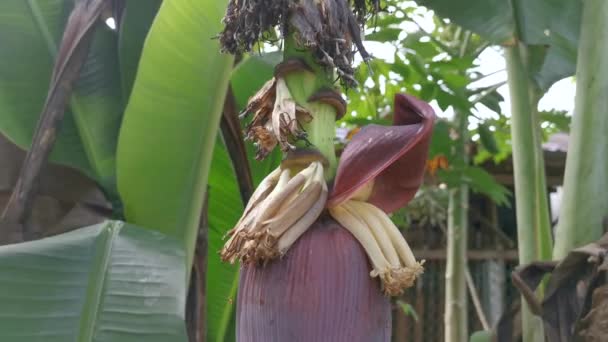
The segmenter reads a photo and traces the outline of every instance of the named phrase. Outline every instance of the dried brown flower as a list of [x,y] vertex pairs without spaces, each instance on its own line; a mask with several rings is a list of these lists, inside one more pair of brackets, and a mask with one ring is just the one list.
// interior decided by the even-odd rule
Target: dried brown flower
[[224,20],[225,27],[220,36],[220,40],[223,50],[235,54],[251,51],[255,43],[265,39],[264,35],[277,26],[282,35],[286,37],[290,30],[294,30],[295,37],[300,45],[312,50],[318,64],[331,69],[335,68],[342,82],[348,86],[353,86],[357,83],[354,78],[352,64],[355,51],[353,44],[365,60],[369,57],[361,42],[361,27],[368,13],[373,13],[379,11],[379,0],[352,0],[354,11],[350,9],[351,1],[347,0],[230,0]]

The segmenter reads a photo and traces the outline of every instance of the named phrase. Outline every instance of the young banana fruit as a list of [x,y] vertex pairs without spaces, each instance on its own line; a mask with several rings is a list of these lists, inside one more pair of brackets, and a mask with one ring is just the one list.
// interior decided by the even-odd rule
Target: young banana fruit
[[355,199],[351,199],[341,204],[329,209],[331,216],[335,219],[355,237],[363,247],[373,266],[370,276],[380,278],[384,293],[391,296],[400,295],[408,288],[412,286],[417,277],[422,274],[424,261],[418,263],[404,237],[385,212],[369,203]]
[[234,228],[228,232],[229,239],[221,251],[222,260],[233,263],[238,259],[245,263],[265,263],[277,257],[284,255],[291,246],[317,219],[323,210],[327,199],[328,189],[323,176],[323,164],[319,161],[313,161],[310,165],[293,175],[291,170],[279,167],[267,176],[258,187],[248,203],[242,216]]

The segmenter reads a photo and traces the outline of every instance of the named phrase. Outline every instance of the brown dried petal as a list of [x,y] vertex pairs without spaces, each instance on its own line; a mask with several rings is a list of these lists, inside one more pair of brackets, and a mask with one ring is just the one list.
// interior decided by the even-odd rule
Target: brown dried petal
[[[605,306],[605,302],[595,302],[594,294],[599,290],[601,294],[606,283],[606,272],[608,249],[608,234],[605,234],[601,239],[571,251],[561,262],[535,262],[518,267],[512,274],[513,281],[535,313],[541,315],[544,322],[544,330],[548,341],[563,342],[578,341],[575,337],[576,332],[584,335],[581,341],[596,341],[604,340],[606,321],[595,321],[603,315],[600,311],[592,312],[598,305]],[[550,276],[544,291],[544,296],[541,303],[534,292],[544,278],[550,272]],[[603,330],[604,334],[599,335],[594,333]],[[589,330],[592,324],[594,325],[593,330]]]
[[253,96],[249,100],[245,109],[242,111],[241,116],[247,115],[251,113],[256,113],[256,117],[259,115],[269,114],[272,109],[274,105],[275,100],[276,84],[276,79],[272,78],[264,84],[262,88]]
[[290,98],[285,98],[278,101],[277,102],[272,113],[272,121],[273,133],[280,144],[281,150],[286,151],[293,149],[295,147],[289,143],[289,138],[293,135],[297,135],[299,128],[298,130],[296,115],[296,105],[294,100]]
[[247,136],[248,139],[255,141],[257,147],[256,156],[256,160],[262,160],[277,146],[278,142],[273,133],[263,126],[256,126],[254,127],[250,127]]
[[354,6],[357,13],[357,19],[350,8],[350,0],[231,0],[224,18],[225,27],[220,36],[220,41],[223,50],[234,54],[251,51],[255,43],[263,39],[264,34],[273,28],[278,26],[283,36],[289,35],[288,28],[295,30],[296,37],[301,45],[312,50],[317,63],[329,68],[335,68],[342,81],[348,86],[354,86],[356,82],[353,76],[352,64],[354,53],[352,45],[356,46],[365,61],[370,57],[361,43],[360,27],[365,21],[368,9],[374,12],[378,11],[378,0],[368,0],[369,6],[362,0],[354,0]]

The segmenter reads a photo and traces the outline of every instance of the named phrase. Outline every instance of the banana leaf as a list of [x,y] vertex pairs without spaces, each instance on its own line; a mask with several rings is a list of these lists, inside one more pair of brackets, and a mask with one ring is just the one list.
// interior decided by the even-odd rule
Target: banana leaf
[[[215,147],[209,179],[209,240],[207,288],[208,341],[219,342],[235,341],[234,312],[238,282],[238,266],[221,263],[218,253],[225,241],[223,237],[229,229],[233,227],[242,213],[244,205],[239,194],[239,190],[233,167],[226,149],[220,140]],[[231,79],[231,84],[239,110],[244,108],[249,98],[269,79],[273,76],[274,67],[280,60],[280,53],[271,53],[258,56],[252,56],[245,59],[234,69]],[[251,143],[246,142],[247,154],[255,187],[272,170],[280,163],[281,153],[277,149],[262,162],[255,160],[255,150]]]
[[186,261],[191,264],[200,214],[226,90],[229,80],[233,57],[220,53],[218,41],[212,38],[221,30],[221,19],[225,11],[227,1],[176,0],[163,2],[146,38],[130,98],[124,116],[120,132],[117,156],[117,181],[127,221],[151,229],[155,229],[181,240],[187,252]]
[[[0,101],[0,131],[14,143],[25,150],[30,146],[33,134],[46,98],[53,67],[67,19],[74,5],[72,0],[27,1],[7,0],[0,2]],[[79,169],[108,188],[113,189],[115,173],[115,150],[123,105],[118,65],[116,35],[103,23],[99,21],[88,56],[69,102],[69,108],[51,156],[51,160]]]
[[574,74],[576,67],[577,48],[580,30],[583,1],[560,0],[416,0],[418,4],[426,6],[433,10],[440,16],[448,18],[464,28],[472,31],[497,44],[513,44],[518,40],[534,47],[530,56],[529,65],[535,80],[541,89],[546,90],[555,82],[563,78]]
[[150,230],[117,221],[107,221],[102,223],[52,237],[34,241],[0,247],[0,336],[0,340],[8,342],[53,341],[110,341],[114,342],[143,341],[187,341],[185,330],[184,314],[186,283],[185,254],[180,241]]

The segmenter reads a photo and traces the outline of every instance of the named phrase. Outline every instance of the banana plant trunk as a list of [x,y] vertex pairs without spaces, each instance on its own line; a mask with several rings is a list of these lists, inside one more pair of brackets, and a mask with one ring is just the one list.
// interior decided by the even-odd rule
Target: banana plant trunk
[[[516,206],[516,220],[517,224],[519,261],[520,265],[540,260],[549,260],[551,256],[551,236],[543,153],[541,143],[537,108],[538,100],[538,93],[527,69],[527,47],[516,42],[515,45],[505,48],[505,55],[507,67],[509,88],[511,99],[511,127]],[[522,333],[524,342],[544,341],[542,323],[538,317],[532,315],[522,299]]]
[[[445,342],[451,342],[467,341],[468,337],[468,301],[466,281],[467,259],[468,219],[469,188],[464,182],[450,190],[448,214],[448,238],[447,251],[445,307],[444,319],[445,325]],[[468,128],[468,115],[460,111],[457,115],[458,125],[458,137],[455,143],[455,159],[464,166],[468,163],[466,147]]]
[[554,259],[563,259],[573,249],[599,239],[604,231],[604,221],[608,212],[608,139],[608,102],[606,98],[608,91],[608,67],[605,62],[608,57],[608,2],[601,0],[586,0],[584,4],[582,26],[578,55],[576,99],[566,165],[564,183],[564,191],[556,233],[553,253]]

